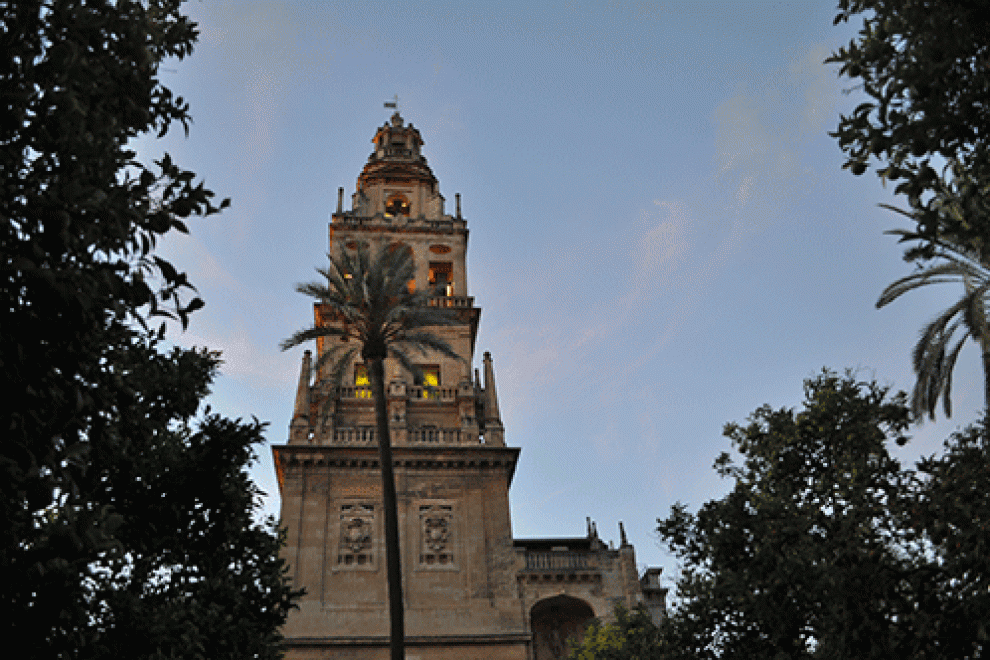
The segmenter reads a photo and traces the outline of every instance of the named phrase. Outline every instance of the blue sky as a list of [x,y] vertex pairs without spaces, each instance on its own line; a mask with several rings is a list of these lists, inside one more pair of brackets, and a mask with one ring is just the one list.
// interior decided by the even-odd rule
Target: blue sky
[[[858,99],[822,60],[854,33],[853,26],[833,27],[831,2],[490,2],[479,3],[193,2],[186,6],[203,31],[192,58],[165,66],[164,82],[190,102],[194,121],[188,140],[178,130],[163,140],[139,142],[141,156],[150,159],[165,150],[233,204],[222,215],[191,223],[191,236],[165,240],[161,251],[186,270],[208,304],[174,341],[223,350],[225,363],[210,403],[228,416],[268,420],[268,444],[284,444],[302,350],[281,353],[277,342],[311,321],[311,303],[292,289],[326,260],[327,223],[341,185],[349,201],[375,131],[389,116],[382,103],[397,94],[403,116],[422,131],[425,152],[449,206],[459,192],[470,234],[468,286],[482,312],[478,351],[492,351],[508,444],[523,448],[510,497],[517,537],[582,535],[590,515],[604,538],[618,540],[617,521],[623,520],[640,564],[660,565],[672,577],[677,565],[655,538],[655,522],[678,500],[695,507],[727,490],[710,465],[729,445],[720,433],[725,422],[741,421],[760,405],[793,406],[800,402],[802,381],[827,365],[906,390],[913,384],[909,355],[921,326],[960,294],[952,289],[915,292],[880,311],[873,306],[884,286],[911,271],[889,230],[905,225],[877,203],[899,203],[872,173],[858,178],[841,169],[842,154],[827,133]],[[953,420],[924,424],[901,454],[907,461],[934,452],[952,429],[975,418],[982,405],[978,353],[971,345],[959,358]],[[279,507],[270,450],[264,447],[254,473],[272,513]]]

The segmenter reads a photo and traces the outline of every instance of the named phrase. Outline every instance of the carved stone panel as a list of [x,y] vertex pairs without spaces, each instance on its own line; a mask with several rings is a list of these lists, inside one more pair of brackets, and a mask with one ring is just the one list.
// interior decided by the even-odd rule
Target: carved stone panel
[[372,540],[375,528],[375,508],[373,504],[356,503],[340,505],[339,540],[337,563],[337,567],[372,567],[374,559]]
[[453,539],[454,533],[454,523],[453,506],[449,504],[435,503],[427,504],[419,504],[420,550],[419,561],[420,567],[452,568],[455,560]]

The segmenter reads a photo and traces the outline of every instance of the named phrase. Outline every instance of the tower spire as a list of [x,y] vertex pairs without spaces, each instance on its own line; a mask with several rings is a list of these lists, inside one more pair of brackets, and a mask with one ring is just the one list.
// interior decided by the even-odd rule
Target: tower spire
[[292,420],[290,424],[290,443],[301,443],[307,440],[310,424],[310,398],[309,377],[311,366],[311,358],[312,354],[310,350],[306,350],[303,355]]
[[486,444],[504,445],[504,431],[499,411],[494,371],[492,360],[490,352],[486,351],[483,356],[484,380],[484,410],[485,438]]

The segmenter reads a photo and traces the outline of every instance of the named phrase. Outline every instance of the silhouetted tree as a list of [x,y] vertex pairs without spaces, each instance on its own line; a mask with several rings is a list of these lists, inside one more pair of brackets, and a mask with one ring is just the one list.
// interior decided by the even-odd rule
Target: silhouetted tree
[[[833,135],[846,155],[845,167],[859,176],[874,159],[879,162],[878,173],[884,181],[896,181],[895,192],[906,195],[919,236],[926,242],[950,234],[956,245],[969,249],[990,236],[990,139],[986,128],[990,123],[990,69],[985,65],[990,55],[990,2],[986,0],[951,1],[841,0],[835,24],[861,16],[864,24],[857,36],[825,61],[840,64],[839,74],[850,78],[868,98],[849,114],[842,116]],[[952,198],[963,213],[955,216],[940,214],[940,199]]]
[[0,269],[0,358],[4,379],[0,404],[0,582],[3,586],[0,614],[22,656],[70,658],[277,657],[278,629],[292,600],[277,553],[279,537],[272,523],[255,524],[259,493],[245,474],[263,427],[197,412],[220,363],[215,353],[161,347],[164,328],[148,330],[148,321],[163,314],[183,321],[204,303],[195,296],[185,303],[180,295],[191,288],[184,274],[152,252],[158,238],[172,230],[185,232],[184,218],[218,212],[212,193],[164,155],[153,167],[138,163],[128,141],[151,130],[162,136],[175,121],[188,126],[188,107],[157,80],[162,61],[190,54],[197,29],[171,0],[26,1],[0,4],[0,85],[4,110],[0,130]]
[[902,445],[912,417],[903,393],[891,396],[885,387],[826,372],[805,383],[805,400],[800,410],[759,408],[745,425],[728,424],[725,432],[743,458],[738,466],[724,453],[714,465],[722,477],[732,479],[732,489],[725,497],[705,503],[695,515],[678,502],[667,519],[659,521],[659,533],[683,565],[672,608],[661,628],[661,646],[667,659],[762,658],[883,658],[972,659],[984,657],[988,646],[990,561],[985,549],[990,541],[990,436],[987,419],[951,437],[942,455],[921,460],[916,470],[903,469],[889,451],[891,441]]

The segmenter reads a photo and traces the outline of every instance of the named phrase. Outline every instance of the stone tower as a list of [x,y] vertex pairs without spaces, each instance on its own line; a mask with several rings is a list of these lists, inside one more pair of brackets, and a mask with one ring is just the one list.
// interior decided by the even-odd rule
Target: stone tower
[[[374,135],[374,151],[358,178],[350,210],[345,212],[342,187],[329,228],[330,252],[398,243],[412,250],[417,268],[412,286],[430,291],[430,304],[456,309],[458,324],[435,329],[464,360],[431,355],[420,363],[424,381],[418,383],[393,360],[386,361],[385,374],[395,467],[406,618],[407,658],[425,660],[542,660],[563,656],[566,638],[594,616],[608,616],[617,602],[630,607],[645,601],[661,613],[663,594],[649,591],[638,579],[633,548],[624,539],[619,550],[606,548],[589,520],[587,537],[568,539],[516,539],[512,537],[508,493],[520,449],[505,446],[491,355],[484,352],[480,374],[472,369],[480,311],[469,294],[465,264],[468,232],[457,197],[454,214],[447,214],[437,180],[421,152],[423,141],[419,131],[396,112]],[[307,589],[283,630],[288,658],[388,658],[388,622],[381,484],[373,408],[367,375],[360,360],[348,366],[342,386],[331,386],[327,373],[312,373],[313,357],[304,353],[287,445],[273,447],[282,503],[281,518],[288,535],[284,552],[294,587]],[[316,324],[326,321],[319,303],[314,308]],[[318,355],[329,348],[318,342]]]

